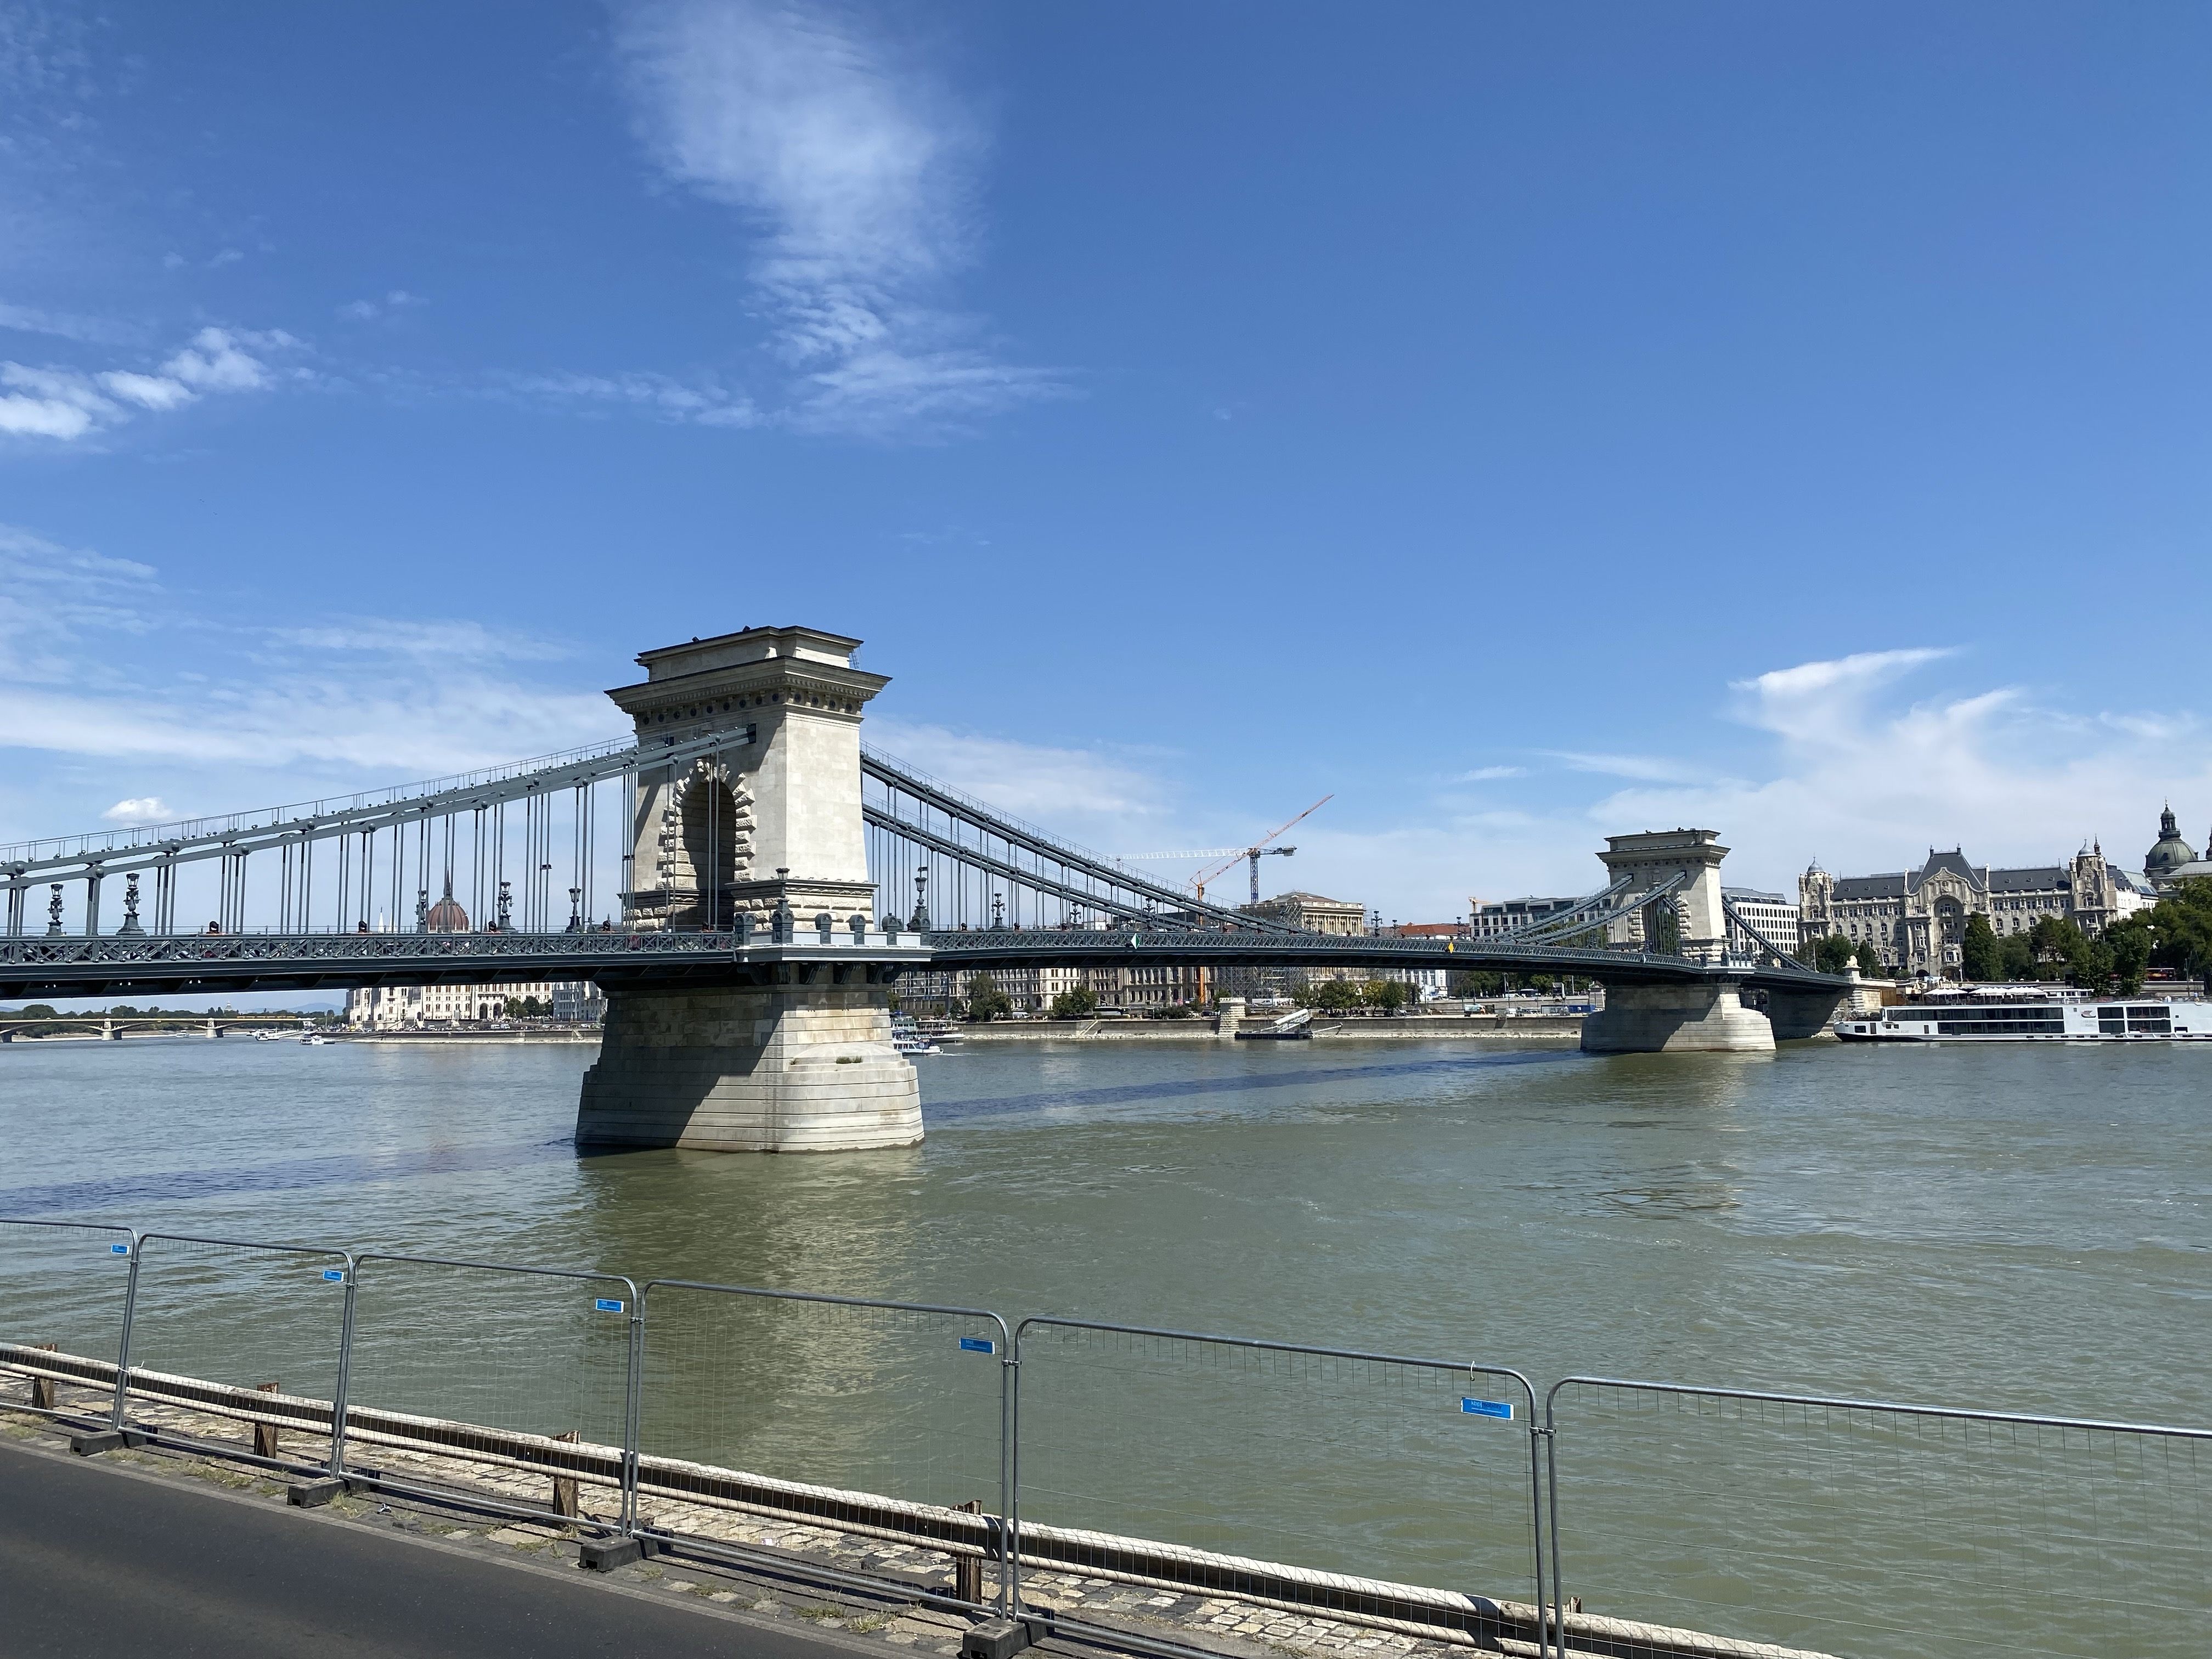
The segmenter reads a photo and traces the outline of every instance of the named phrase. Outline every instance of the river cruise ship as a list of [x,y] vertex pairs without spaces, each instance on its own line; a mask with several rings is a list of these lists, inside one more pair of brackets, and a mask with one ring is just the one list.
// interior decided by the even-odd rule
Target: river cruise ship
[[2212,1002],[2090,998],[2079,991],[2043,987],[1993,988],[1934,993],[1923,999],[1838,1021],[1833,1029],[1844,1042],[2109,1042],[2212,1039]]

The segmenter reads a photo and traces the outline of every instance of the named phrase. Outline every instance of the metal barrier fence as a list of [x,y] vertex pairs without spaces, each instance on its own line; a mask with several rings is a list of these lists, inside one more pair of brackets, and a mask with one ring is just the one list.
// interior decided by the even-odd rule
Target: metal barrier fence
[[1621,1623],[1646,1620],[1836,1656],[2059,1656],[2073,1659],[2201,1652],[2212,1620],[2212,1431],[1575,1376],[1554,1385],[1547,1403],[1557,1593],[1583,1597],[1585,1611],[1564,1621],[1573,1649],[1632,1656],[1683,1651],[1678,1635]]
[[[321,1437],[329,1434],[345,1350],[344,1309],[350,1260],[342,1249],[148,1233],[139,1238],[113,1421],[122,1427],[133,1394],[227,1419],[263,1425],[265,1431],[287,1423]],[[258,1454],[276,1456],[275,1434],[256,1437]],[[267,1402],[241,1401],[239,1394],[270,1394]]]
[[714,1510],[765,1547],[781,1528],[866,1541],[835,1558],[869,1582],[941,1596],[944,1559],[954,1562],[953,1600],[1078,1624],[1071,1577],[1196,1593],[1522,1655],[1690,1659],[1818,1653],[1852,1659],[2089,1659],[2200,1652],[2212,1620],[2212,1431],[1576,1376],[1553,1387],[1539,1424],[1532,1385],[1515,1369],[1081,1321],[1033,1317],[1013,1330],[988,1310],[623,1277],[613,1274],[132,1231],[128,1226],[0,1219],[0,1374],[28,1383],[28,1409],[71,1417],[57,1389],[90,1390],[115,1428],[204,1434],[204,1416],[252,1426],[258,1458],[300,1464],[325,1440],[331,1473],[580,1526],[747,1553]]
[[[61,1357],[113,1361],[120,1355],[125,1335],[137,1236],[129,1226],[0,1218],[0,1305],[8,1310],[0,1340],[9,1347],[9,1364],[38,1379],[26,1406],[42,1413],[58,1414],[52,1385],[61,1382],[112,1389],[112,1370],[100,1375],[78,1364],[64,1364]],[[42,1363],[33,1354],[52,1348],[58,1358]]]
[[[346,1398],[347,1437],[355,1445],[464,1458],[502,1470],[493,1483],[510,1507],[559,1519],[594,1521],[627,1533],[634,1518],[640,1300],[635,1283],[624,1276],[586,1269],[542,1268],[386,1254],[359,1256]],[[431,1474],[379,1471],[387,1486],[436,1484]],[[612,1513],[588,1514],[582,1506],[587,1490],[603,1512],[611,1491]]]
[[[645,1285],[639,1443],[641,1496],[664,1500],[650,1531],[683,1533],[674,1506],[687,1502],[779,1520],[816,1521],[881,1543],[868,1565],[889,1572],[911,1567],[916,1548],[949,1554],[963,1563],[996,1564],[991,1603],[1006,1608],[1012,1588],[1000,1522],[1009,1501],[1010,1337],[1004,1321],[988,1310],[658,1279]],[[949,1587],[961,1601],[982,1601],[981,1574],[972,1565]]]
[[[1394,1625],[1455,1629],[1482,1640],[1538,1641],[1547,1599],[1534,1389],[1510,1368],[1062,1319],[1031,1318],[1018,1327],[1015,1515],[1020,1568],[1175,1584],[1310,1612],[1346,1612]],[[1238,1473],[1257,1467],[1270,1471],[1263,1495]],[[1527,1587],[1526,1601],[1494,1600],[1515,1584]]]

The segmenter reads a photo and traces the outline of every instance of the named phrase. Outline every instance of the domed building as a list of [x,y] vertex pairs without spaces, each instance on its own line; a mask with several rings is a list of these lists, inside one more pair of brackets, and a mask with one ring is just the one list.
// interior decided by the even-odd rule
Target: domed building
[[[2197,854],[2180,836],[2175,814],[2169,804],[2161,813],[2160,838],[2145,856],[2143,873],[2155,885],[2161,885],[2183,866],[2198,862]],[[2212,855],[2212,848],[2208,848],[2208,855]]]
[[433,933],[465,933],[471,930],[470,920],[464,907],[460,906],[453,896],[451,878],[446,879],[442,897],[429,908],[424,916],[423,931]]

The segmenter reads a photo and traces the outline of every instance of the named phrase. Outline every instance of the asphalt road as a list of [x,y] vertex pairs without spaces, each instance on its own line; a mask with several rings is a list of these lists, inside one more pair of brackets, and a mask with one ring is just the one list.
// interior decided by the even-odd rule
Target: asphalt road
[[531,1570],[465,1553],[465,1547],[427,1543],[253,1500],[199,1491],[0,1443],[0,1656],[69,1656],[70,1659],[153,1655],[167,1659],[295,1659],[329,1654],[369,1659],[597,1659],[600,1656],[744,1656],[746,1659],[852,1659],[854,1648],[626,1591],[575,1571]]

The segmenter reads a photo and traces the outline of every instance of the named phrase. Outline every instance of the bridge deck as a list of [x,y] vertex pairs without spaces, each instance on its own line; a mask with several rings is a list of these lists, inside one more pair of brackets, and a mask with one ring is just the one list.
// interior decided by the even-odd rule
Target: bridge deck
[[1042,966],[1160,965],[1407,969],[1574,975],[1613,984],[1728,983],[1759,988],[1843,993],[1850,981],[1769,957],[1704,962],[1677,956],[1553,945],[1142,927],[1113,932],[1046,929],[823,936],[808,930],[781,944],[757,933],[370,933],[0,938],[0,997],[219,994],[380,985],[592,981],[605,985],[764,983],[780,971],[842,983],[857,971],[865,983],[884,983],[917,968],[960,971]]

